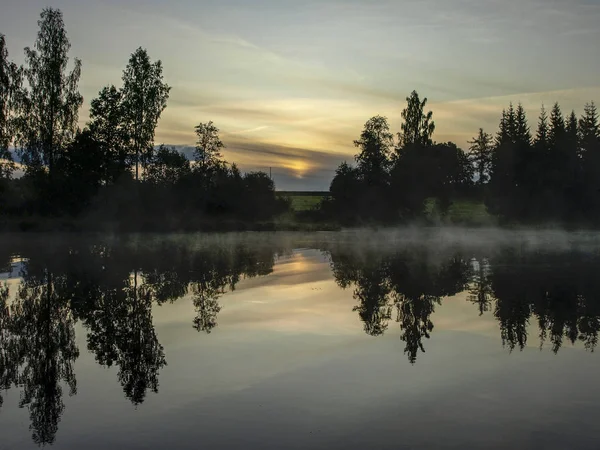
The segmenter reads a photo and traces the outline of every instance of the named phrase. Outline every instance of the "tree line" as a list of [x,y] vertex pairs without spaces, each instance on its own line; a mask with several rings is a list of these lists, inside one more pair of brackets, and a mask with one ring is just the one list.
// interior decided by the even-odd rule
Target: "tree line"
[[[10,61],[4,36],[0,35],[0,211],[4,217],[57,217],[84,218],[88,227],[111,219],[122,229],[194,229],[207,220],[267,221],[290,208],[290,204],[276,195],[273,181],[263,172],[242,174],[238,167],[223,160],[221,152],[225,146],[213,121],[202,123],[195,127],[196,144],[193,161],[174,148],[155,145],[155,130],[169,98],[171,87],[164,81],[161,61],[152,61],[145,48],[134,50],[122,74],[122,86],[106,85],[90,103],[89,121],[82,130],[78,125],[79,111],[84,101],[78,89],[82,68],[80,59],[69,60],[70,45],[61,10],[49,8],[42,11],[34,47],[25,49],[25,64],[21,67]],[[354,164],[341,163],[330,185],[330,195],[315,215],[342,224],[407,222],[424,217],[432,198],[443,215],[457,197],[484,201],[488,211],[502,222],[534,223],[546,221],[592,225],[600,223],[600,127],[596,104],[588,102],[581,117],[572,112],[565,116],[557,102],[548,113],[543,106],[533,134],[523,106],[510,104],[502,113],[495,136],[480,128],[466,152],[452,142],[435,142],[433,113],[427,110],[427,100],[414,91],[408,96],[400,130],[395,137],[385,116],[369,118],[354,145],[358,148]],[[21,177],[13,177],[18,163],[25,174]]]
[[322,210],[331,217],[336,217],[348,224],[372,221],[392,223],[423,218],[429,199],[435,199],[442,213],[446,213],[453,199],[462,198],[484,201],[488,211],[503,222],[536,223],[547,221],[561,223],[600,224],[600,130],[597,108],[593,102],[587,103],[579,120],[573,110],[566,118],[557,102],[549,114],[542,105],[536,132],[533,137],[522,103],[515,107],[512,103],[502,113],[498,131],[494,137],[482,129],[470,142],[469,152],[465,152],[452,142],[440,143],[431,140],[435,129],[432,112],[425,110],[427,98],[421,100],[417,92],[413,90],[402,113],[401,129],[395,140],[385,117],[375,116],[367,121],[359,139],[354,142],[359,151],[355,156],[355,164],[341,163],[330,185],[330,199],[323,204]]
[[[132,53],[122,75],[122,86],[105,86],[90,103],[89,121],[83,129],[78,126],[79,112],[84,100],[78,89],[83,64],[77,58],[70,64],[69,51],[71,46],[60,9],[46,8],[41,13],[37,38],[33,48],[25,48],[25,66],[18,66],[9,60],[5,37],[0,34],[0,207],[4,215],[21,217],[32,216],[90,216],[90,223],[108,217],[138,228],[145,222],[172,221],[182,226],[193,218],[220,217],[259,220],[268,219],[287,206],[275,197],[275,185],[264,172],[242,174],[238,167],[223,160],[221,150],[225,147],[219,136],[219,130],[212,122],[200,123],[194,130],[197,139],[193,161],[176,149],[165,146],[156,147],[154,141],[157,124],[167,105],[171,88],[164,80],[161,61],[152,61],[146,50],[140,47]],[[12,177],[19,162],[25,174],[21,177]]]

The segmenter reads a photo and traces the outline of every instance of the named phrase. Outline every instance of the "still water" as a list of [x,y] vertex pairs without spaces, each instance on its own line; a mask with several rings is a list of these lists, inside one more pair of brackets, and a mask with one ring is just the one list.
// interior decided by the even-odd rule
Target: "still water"
[[600,449],[600,362],[596,350],[600,328],[600,235],[551,232],[499,232],[492,230],[402,230],[393,232],[289,233],[272,234],[87,236],[5,236],[0,239],[0,425],[0,448],[115,449],[416,449],[425,448]]

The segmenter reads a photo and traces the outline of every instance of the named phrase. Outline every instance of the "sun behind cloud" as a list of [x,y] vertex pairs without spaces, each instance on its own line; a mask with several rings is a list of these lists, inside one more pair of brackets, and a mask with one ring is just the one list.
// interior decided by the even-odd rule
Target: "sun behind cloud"
[[292,161],[282,163],[282,167],[283,167],[292,171],[296,178],[301,179],[311,170],[311,166],[305,161],[297,160],[290,160]]

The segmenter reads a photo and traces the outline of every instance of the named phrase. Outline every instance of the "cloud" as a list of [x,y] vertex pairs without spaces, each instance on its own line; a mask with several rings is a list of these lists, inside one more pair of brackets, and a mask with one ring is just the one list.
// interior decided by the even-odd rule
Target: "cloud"
[[244,130],[229,132],[230,135],[245,134],[252,133],[270,128],[267,126],[260,126],[253,128]]
[[[288,147],[280,145],[254,141],[240,136],[226,141],[226,147],[223,151],[224,159],[230,163],[235,163],[243,172],[260,171],[269,173],[270,168],[278,190],[327,190],[336,169],[342,161],[353,161],[353,154],[337,154],[296,147]],[[189,159],[193,159],[194,147],[182,145],[171,145],[186,155]]]

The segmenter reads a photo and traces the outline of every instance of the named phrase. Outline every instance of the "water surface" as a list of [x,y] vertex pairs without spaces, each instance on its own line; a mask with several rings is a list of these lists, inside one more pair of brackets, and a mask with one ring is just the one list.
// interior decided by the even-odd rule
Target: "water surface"
[[402,230],[394,232],[288,233],[269,234],[88,236],[7,236],[0,239],[0,277],[5,284],[0,297],[0,449],[33,448],[46,444],[57,448],[121,448],[328,449],[497,448],[530,449],[599,448],[600,389],[597,382],[600,366],[596,351],[600,326],[600,234],[479,230]]

